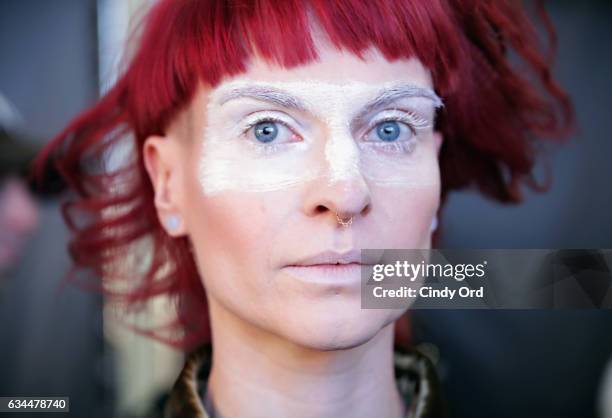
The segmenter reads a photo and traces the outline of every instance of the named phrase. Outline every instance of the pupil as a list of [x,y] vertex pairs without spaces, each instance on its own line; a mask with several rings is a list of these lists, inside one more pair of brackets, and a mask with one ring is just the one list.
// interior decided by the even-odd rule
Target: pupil
[[275,139],[278,134],[278,129],[275,123],[271,122],[261,122],[256,125],[255,130],[255,135],[258,140],[262,142],[270,142]]
[[384,141],[394,141],[399,137],[400,131],[398,123],[393,121],[388,121],[380,124],[377,129],[379,138]]

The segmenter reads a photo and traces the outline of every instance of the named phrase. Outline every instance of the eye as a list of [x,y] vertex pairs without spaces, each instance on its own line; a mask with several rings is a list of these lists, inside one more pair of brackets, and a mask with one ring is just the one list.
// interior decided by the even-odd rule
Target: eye
[[277,123],[270,121],[266,121],[257,123],[253,128],[255,137],[259,141],[263,143],[268,143],[272,141],[278,137],[279,129]]
[[400,129],[399,124],[395,121],[386,121],[381,123],[380,123],[375,127],[378,137],[382,140],[387,142],[394,141],[400,136]]
[[244,132],[244,133],[248,139],[254,140],[261,145],[267,145],[282,144],[302,141],[301,137],[292,130],[285,121],[271,117],[266,117],[264,118],[259,118],[248,124]]
[[390,143],[410,140],[413,137],[414,133],[411,127],[405,123],[397,120],[385,120],[378,123],[366,134],[364,139],[369,142],[381,142]]

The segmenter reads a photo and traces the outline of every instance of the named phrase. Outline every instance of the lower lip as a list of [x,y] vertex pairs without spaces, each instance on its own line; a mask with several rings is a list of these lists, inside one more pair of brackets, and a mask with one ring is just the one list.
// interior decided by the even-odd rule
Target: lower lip
[[347,264],[322,264],[306,266],[288,266],[283,269],[302,280],[315,283],[336,285],[341,284],[352,284],[359,283],[361,278],[361,270],[364,265],[357,263],[351,263]]

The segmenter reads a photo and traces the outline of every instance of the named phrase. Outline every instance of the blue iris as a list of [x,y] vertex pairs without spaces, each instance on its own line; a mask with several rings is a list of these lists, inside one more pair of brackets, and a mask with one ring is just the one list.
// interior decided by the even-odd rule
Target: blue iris
[[400,127],[397,121],[386,121],[377,125],[376,130],[378,137],[383,141],[389,142],[394,141],[399,137],[400,133]]
[[263,143],[267,143],[273,141],[277,137],[278,133],[278,128],[275,122],[260,122],[255,125],[254,130],[255,135],[256,139]]

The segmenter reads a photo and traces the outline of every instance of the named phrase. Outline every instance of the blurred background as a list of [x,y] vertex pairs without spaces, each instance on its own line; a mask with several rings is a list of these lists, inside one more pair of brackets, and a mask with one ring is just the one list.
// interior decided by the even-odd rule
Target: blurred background
[[[116,77],[127,34],[150,0],[0,0],[0,396],[70,396],[70,417],[145,417],[171,385],[183,361],[179,353],[117,327],[100,296],[70,287],[57,290],[70,265],[66,247],[68,236],[59,213],[60,196],[55,189],[43,194],[31,190],[21,174],[34,152],[81,110],[94,102]],[[612,311],[415,311],[413,317],[415,337],[438,361],[453,418],[496,417],[580,418],[601,417],[612,418],[612,407],[606,411],[605,402],[612,402],[612,391],[606,396],[605,369],[612,353]],[[558,32],[559,48],[555,75],[573,96],[580,130],[552,155],[553,185],[547,194],[530,194],[521,206],[503,206],[487,201],[471,190],[451,195],[441,223],[444,233],[441,248],[612,248],[612,113],[608,102],[612,93],[612,52],[608,43],[612,36],[612,1],[548,1],[548,7]],[[144,325],[157,313],[151,312],[140,319]]]

